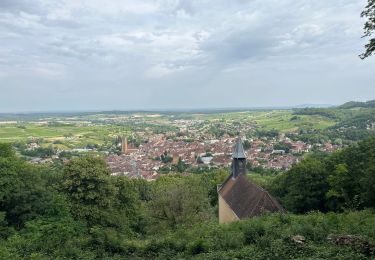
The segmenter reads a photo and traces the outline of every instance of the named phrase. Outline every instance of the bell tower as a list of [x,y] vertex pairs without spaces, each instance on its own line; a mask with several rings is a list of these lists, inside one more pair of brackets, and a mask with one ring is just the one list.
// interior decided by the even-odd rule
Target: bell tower
[[121,150],[122,154],[128,154],[128,141],[126,136],[122,136],[121,141]]
[[241,138],[239,132],[238,135],[234,149],[232,157],[232,178],[235,179],[240,175],[242,174],[246,174],[246,157]]

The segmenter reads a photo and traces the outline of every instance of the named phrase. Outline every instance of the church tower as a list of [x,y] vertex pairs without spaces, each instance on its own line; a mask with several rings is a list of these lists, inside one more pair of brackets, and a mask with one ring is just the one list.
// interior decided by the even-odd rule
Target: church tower
[[239,175],[244,174],[242,175],[246,174],[246,157],[242,142],[240,135],[239,133],[238,135],[232,156],[232,163],[231,170],[232,178],[236,179]]
[[127,137],[123,136],[122,135],[121,142],[121,150],[122,154],[128,154],[128,142]]
[[232,156],[232,161],[231,172],[230,174],[223,184],[218,186],[219,223],[225,223],[258,216],[268,212],[286,212],[283,208],[268,192],[251,181],[246,175],[246,157],[240,136],[238,135]]

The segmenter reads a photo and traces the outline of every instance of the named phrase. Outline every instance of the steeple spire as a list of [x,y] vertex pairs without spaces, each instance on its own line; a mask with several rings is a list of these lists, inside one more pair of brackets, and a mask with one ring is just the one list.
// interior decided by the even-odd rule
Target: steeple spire
[[238,136],[236,142],[232,156],[232,158],[239,159],[244,159],[246,158],[242,142],[240,135],[240,134],[238,131]]
[[236,178],[241,174],[245,174],[246,172],[246,157],[242,142],[240,135],[240,133],[238,133],[238,135],[234,149],[232,156],[232,178]]

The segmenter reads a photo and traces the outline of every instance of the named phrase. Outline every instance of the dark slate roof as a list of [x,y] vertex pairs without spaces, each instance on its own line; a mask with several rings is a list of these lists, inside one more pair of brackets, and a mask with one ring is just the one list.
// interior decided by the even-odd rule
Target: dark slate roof
[[239,175],[236,179],[231,176],[225,181],[221,187],[218,192],[230,207],[233,211],[240,219],[258,216],[266,212],[285,212],[281,205],[266,191],[261,188],[251,181],[244,175]]
[[244,159],[246,158],[245,153],[240,136],[237,139],[234,149],[233,153],[232,158],[240,159]]

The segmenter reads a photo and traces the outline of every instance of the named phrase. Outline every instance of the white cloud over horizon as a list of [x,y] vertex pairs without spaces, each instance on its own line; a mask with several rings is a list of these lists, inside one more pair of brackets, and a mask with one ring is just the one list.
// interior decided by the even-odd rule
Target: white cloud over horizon
[[358,57],[366,40],[361,38],[364,19],[359,18],[366,1],[336,0],[329,1],[255,0],[199,0],[35,0],[32,4],[25,0],[1,0],[0,5],[0,88],[1,94],[0,112],[23,111],[114,109],[143,109],[280,106],[308,103],[322,103],[337,104],[350,100],[366,100],[375,98],[373,83],[375,79],[375,58],[371,57],[363,62]]

